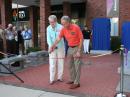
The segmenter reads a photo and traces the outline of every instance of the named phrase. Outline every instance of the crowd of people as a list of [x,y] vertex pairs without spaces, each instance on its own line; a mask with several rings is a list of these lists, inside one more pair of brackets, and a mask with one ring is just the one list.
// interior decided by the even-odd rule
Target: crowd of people
[[8,27],[7,28],[3,28],[1,25],[0,30],[0,38],[6,46],[6,50],[7,54],[14,55],[20,55],[28,53],[26,52],[29,47],[32,47],[32,31],[27,27],[29,26],[22,26],[24,27],[20,26],[19,28],[15,26],[12,24],[8,24]]

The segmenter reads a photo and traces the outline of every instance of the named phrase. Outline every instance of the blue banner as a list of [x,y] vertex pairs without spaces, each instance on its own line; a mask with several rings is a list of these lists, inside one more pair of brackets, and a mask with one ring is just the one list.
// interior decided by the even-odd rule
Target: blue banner
[[130,49],[130,22],[127,21],[123,23],[122,26],[122,36],[121,34],[122,39],[122,43],[126,49],[127,48],[129,51]]
[[97,18],[93,20],[92,23],[92,49],[95,50],[110,50],[110,30],[111,26],[110,23],[110,19],[106,18]]

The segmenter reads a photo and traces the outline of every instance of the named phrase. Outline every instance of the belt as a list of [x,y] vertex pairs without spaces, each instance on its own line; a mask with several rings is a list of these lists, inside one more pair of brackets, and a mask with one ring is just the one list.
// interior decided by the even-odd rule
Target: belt
[[23,39],[26,40],[31,40],[31,38],[27,39]]
[[70,48],[74,48],[78,46],[69,46]]

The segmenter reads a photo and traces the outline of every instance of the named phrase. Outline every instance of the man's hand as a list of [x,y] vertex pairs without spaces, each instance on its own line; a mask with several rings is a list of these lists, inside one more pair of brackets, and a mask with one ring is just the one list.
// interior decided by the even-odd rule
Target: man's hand
[[81,52],[79,51],[77,51],[74,57],[78,58],[81,57]]
[[62,38],[58,37],[55,41],[54,43],[50,48],[48,52],[50,53],[54,51],[56,47],[56,46]]
[[52,45],[49,49],[48,53],[49,51],[49,53],[53,52],[56,46],[54,45]]
[[50,53],[54,50],[53,49],[51,46],[48,51],[48,53]]

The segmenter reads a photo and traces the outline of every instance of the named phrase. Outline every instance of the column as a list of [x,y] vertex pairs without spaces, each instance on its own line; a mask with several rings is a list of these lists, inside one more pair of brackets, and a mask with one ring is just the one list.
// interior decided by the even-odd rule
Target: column
[[12,23],[12,0],[0,0],[1,4],[1,16],[2,20],[1,18],[1,23],[4,28],[6,28],[9,23]]
[[50,14],[51,8],[50,10],[51,5],[50,4],[50,0],[40,0],[40,39],[41,45],[41,49],[47,49],[47,45],[46,32],[46,28],[48,25],[48,17]]
[[38,14],[39,10],[38,12],[39,8],[35,6],[31,6],[29,7],[29,11],[30,21],[29,19],[31,29],[32,31],[32,39],[33,47],[38,47],[38,22],[39,12]]
[[67,15],[71,17],[71,3],[67,1],[64,1],[63,4],[63,15]]

